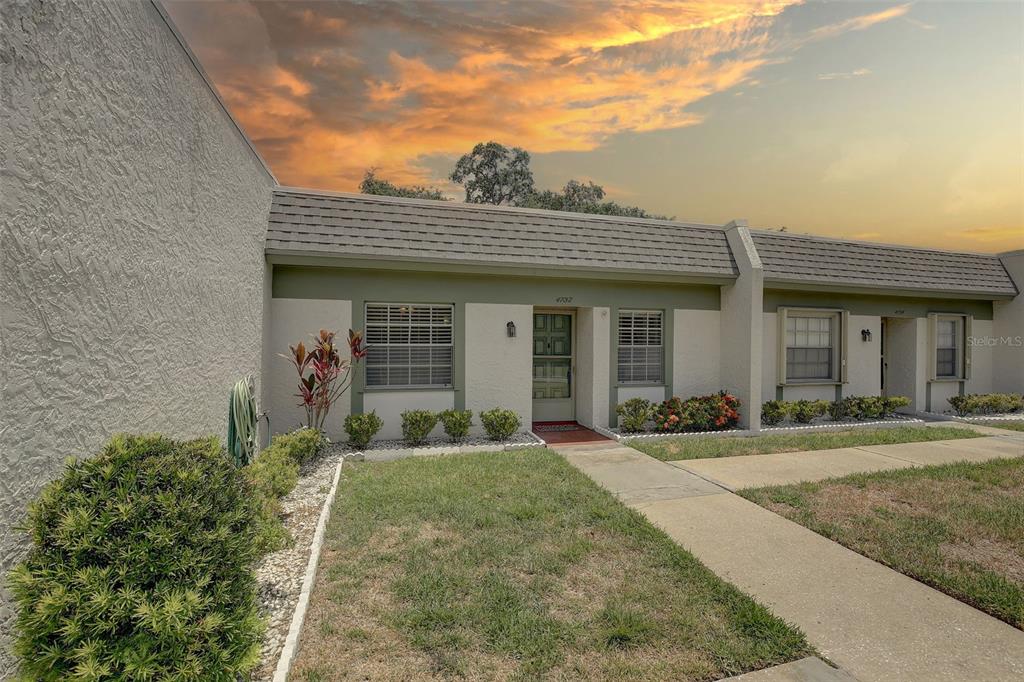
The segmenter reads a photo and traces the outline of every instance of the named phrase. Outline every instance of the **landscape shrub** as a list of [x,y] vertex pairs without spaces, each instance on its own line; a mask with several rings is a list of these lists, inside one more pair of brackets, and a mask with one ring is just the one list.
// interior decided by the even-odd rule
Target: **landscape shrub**
[[883,412],[884,416],[894,416],[900,408],[906,407],[910,405],[910,401],[909,397],[901,396],[890,396],[883,399],[884,401],[884,405]]
[[346,417],[344,421],[344,428],[349,438],[349,443],[354,447],[360,449],[365,448],[383,426],[383,421],[372,411],[369,413],[357,414],[351,414]]
[[24,677],[33,680],[74,680],[242,679],[259,661],[264,625],[259,614],[257,585],[252,568],[257,558],[258,502],[249,483],[215,438],[179,443],[160,436],[117,435],[93,458],[69,461],[59,479],[49,484],[29,507],[26,522],[32,545],[27,557],[10,575],[10,588],[17,609],[14,648],[20,658]]
[[795,422],[802,424],[807,424],[825,413],[829,405],[829,401],[823,400],[799,400],[792,403],[790,409],[790,415]]
[[512,410],[497,408],[480,413],[480,420],[489,438],[494,441],[505,441],[520,429],[522,425],[520,417]]
[[307,427],[298,429],[292,432],[274,436],[269,446],[261,452],[279,451],[300,466],[314,460],[326,447],[327,441],[322,432],[316,429]]
[[833,421],[842,421],[852,416],[852,404],[849,398],[845,398],[840,400],[830,402],[826,409],[830,419]]
[[449,409],[440,413],[440,419],[444,430],[449,439],[453,442],[457,443],[463,441],[468,436],[469,430],[472,424],[472,411],[468,410],[461,410]]
[[789,405],[786,401],[771,400],[763,403],[762,410],[761,421],[763,425],[772,426],[777,425],[784,421],[788,415]]
[[252,463],[243,469],[246,475],[258,493],[277,498],[285,496],[295,488],[299,477],[299,465],[289,455],[285,449],[269,447],[258,454]]
[[992,393],[990,394],[970,394],[952,397],[947,400],[958,415],[963,416],[978,414],[989,414],[1010,413],[1024,410],[1024,396],[1017,394],[1006,394]]
[[735,396],[724,391],[717,394],[691,397],[685,400],[674,397],[659,404],[655,411],[655,423],[659,431],[673,432],[714,431],[732,428],[738,423],[740,402]]
[[633,433],[642,431],[645,425],[651,418],[653,414],[653,406],[651,402],[643,398],[637,397],[616,405],[616,412],[619,417],[619,426],[624,433]]
[[439,415],[433,412],[424,410],[409,410],[401,412],[403,438],[408,445],[415,446],[423,443],[437,424]]

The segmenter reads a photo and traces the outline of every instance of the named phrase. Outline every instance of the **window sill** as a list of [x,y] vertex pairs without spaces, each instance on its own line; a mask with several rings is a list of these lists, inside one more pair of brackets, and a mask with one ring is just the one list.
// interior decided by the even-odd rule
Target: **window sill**
[[809,380],[805,381],[789,381],[778,384],[778,386],[788,387],[799,386],[838,386],[843,384],[843,382],[834,380]]
[[954,383],[966,381],[963,377],[937,377],[931,379],[929,383]]
[[663,388],[667,385],[662,382],[660,383],[616,383],[615,386],[617,388]]
[[460,392],[453,386],[388,386],[386,387],[366,387],[362,390],[357,392],[361,394],[376,393],[403,392]]

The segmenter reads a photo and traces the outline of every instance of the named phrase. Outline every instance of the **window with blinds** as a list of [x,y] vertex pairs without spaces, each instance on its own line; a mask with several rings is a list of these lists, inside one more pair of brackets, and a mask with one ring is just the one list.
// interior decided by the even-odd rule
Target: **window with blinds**
[[960,374],[958,365],[959,351],[959,326],[957,318],[939,318],[936,323],[936,376],[942,378],[957,378]]
[[835,379],[833,334],[837,323],[838,315],[825,315],[801,316],[790,311],[786,319],[786,380],[831,380]]
[[618,383],[664,384],[663,312],[659,311],[624,310],[619,312],[618,329]]
[[366,387],[450,387],[453,382],[453,325],[454,307],[449,304],[384,304],[372,303],[365,306],[366,341],[368,353],[366,359]]

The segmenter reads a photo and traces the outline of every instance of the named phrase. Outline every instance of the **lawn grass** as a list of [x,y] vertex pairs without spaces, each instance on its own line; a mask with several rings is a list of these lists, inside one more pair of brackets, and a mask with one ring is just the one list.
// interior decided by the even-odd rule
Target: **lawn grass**
[[1019,628],[1024,630],[1024,459],[1017,458],[978,463],[962,463],[855,475],[821,482],[742,490],[741,495],[855,551],[936,588]]
[[326,536],[320,570],[304,629],[292,680],[387,679],[560,679],[711,680],[808,656],[810,649],[802,634],[709,571],[657,529],[549,450],[534,450],[406,459],[389,463],[346,464]]
[[989,420],[985,421],[978,421],[972,422],[980,425],[997,428],[1016,431],[1024,431],[1024,420],[1019,421],[1011,420]]
[[668,461],[766,454],[885,444],[946,440],[978,437],[982,435],[963,427],[944,427],[902,426],[890,428],[862,428],[839,431],[792,434],[774,434],[750,437],[706,437],[684,436],[678,438],[632,439],[625,444],[663,461]]

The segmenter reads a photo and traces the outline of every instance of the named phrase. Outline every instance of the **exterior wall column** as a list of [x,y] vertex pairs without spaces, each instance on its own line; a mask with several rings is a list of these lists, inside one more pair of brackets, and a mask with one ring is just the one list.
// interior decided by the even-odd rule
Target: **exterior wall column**
[[722,388],[735,394],[742,401],[740,425],[755,432],[760,430],[761,403],[763,318],[763,268],[745,220],[733,220],[725,226],[725,233],[738,270],[736,282],[721,287],[721,370]]
[[992,333],[994,338],[992,387],[995,392],[1024,392],[1024,335],[1024,250],[1017,250],[998,255],[1001,261],[1020,293],[1014,299],[1007,301],[997,301],[993,303],[993,316]]
[[581,307],[577,309],[576,398],[576,418],[579,423],[590,428],[609,426],[610,383],[610,310],[606,307]]

